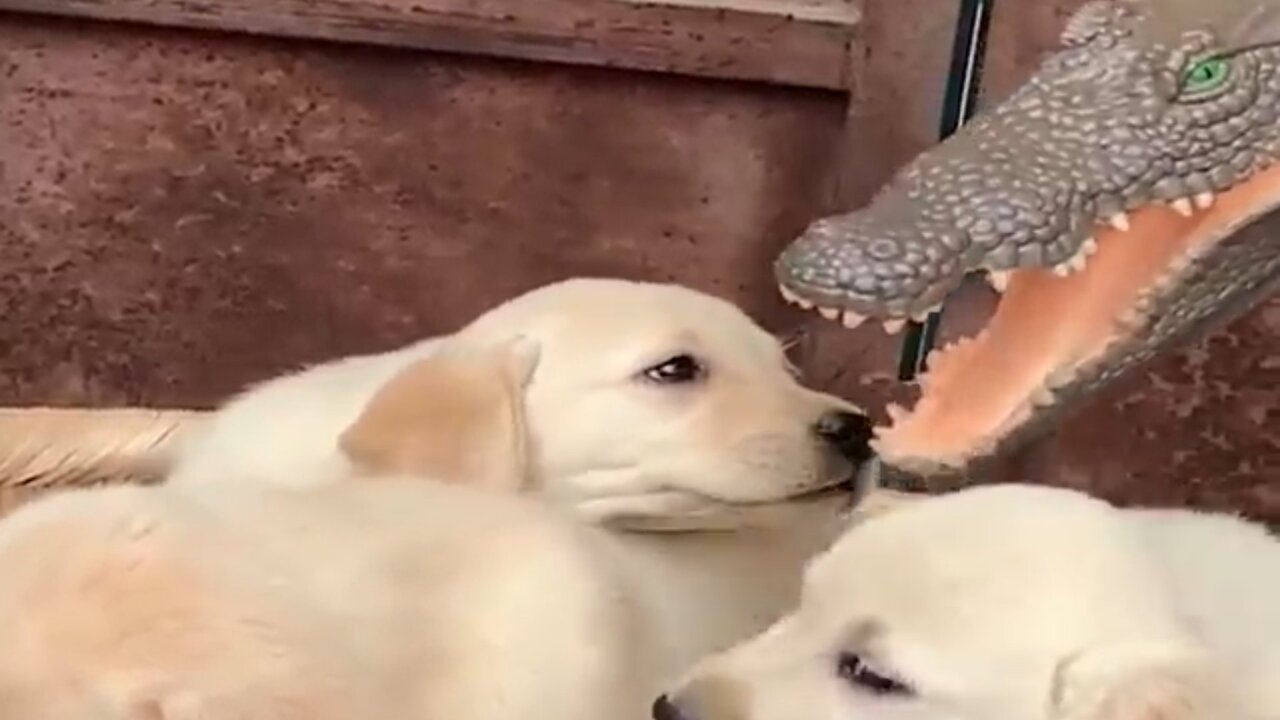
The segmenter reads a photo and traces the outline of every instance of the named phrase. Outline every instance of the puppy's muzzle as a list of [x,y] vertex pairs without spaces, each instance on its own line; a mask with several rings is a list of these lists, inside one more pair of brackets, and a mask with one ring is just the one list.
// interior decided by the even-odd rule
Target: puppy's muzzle
[[868,416],[848,411],[838,410],[828,412],[821,416],[813,428],[817,436],[830,445],[841,455],[857,465],[862,465],[874,455],[870,444],[873,437],[872,423]]

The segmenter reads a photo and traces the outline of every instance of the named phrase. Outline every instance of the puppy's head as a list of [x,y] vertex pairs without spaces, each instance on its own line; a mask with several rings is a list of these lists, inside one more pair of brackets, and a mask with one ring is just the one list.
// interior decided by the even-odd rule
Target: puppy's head
[[1069,491],[1013,486],[983,488],[897,505],[854,526],[807,570],[800,606],[766,632],[700,664],[680,686],[654,704],[654,720],[864,720],[908,718],[919,720],[1205,720],[1236,717],[1210,659],[1184,629],[1160,576],[1115,508]]
[[814,496],[851,480],[857,466],[869,456],[870,426],[864,414],[840,398],[807,389],[797,382],[780,343],[730,303],[680,286],[599,279],[579,279],[539,288],[486,314],[455,336],[468,342],[493,343],[518,333],[537,341],[541,357],[525,395],[532,467],[539,491],[570,505],[595,521],[639,529],[701,529],[739,526],[754,517],[765,517],[794,498]]
[[375,394],[356,421],[339,437],[339,447],[358,468],[376,474],[403,474],[502,489],[520,489],[527,475],[526,430],[522,393],[538,362],[538,344],[524,337],[477,347],[460,342],[446,342],[438,352],[405,368]]

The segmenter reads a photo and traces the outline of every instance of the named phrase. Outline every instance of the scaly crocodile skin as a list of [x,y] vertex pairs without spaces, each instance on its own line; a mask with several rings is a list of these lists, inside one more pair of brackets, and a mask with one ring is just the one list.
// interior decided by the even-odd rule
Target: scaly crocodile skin
[[[1110,308],[1109,342],[1088,357],[1052,358],[1041,380],[1011,394],[1006,406],[985,410],[974,422],[991,426],[946,446],[930,447],[928,428],[918,427],[885,458],[889,464],[924,475],[964,473],[1054,425],[1075,402],[1162,350],[1238,314],[1265,296],[1280,271],[1280,219],[1270,215],[1280,202],[1280,176],[1273,172],[1280,148],[1280,0],[1094,0],[1071,18],[1060,47],[1014,95],[902,169],[862,210],[816,221],[779,256],[774,270],[785,297],[853,328],[871,317],[895,326],[938,306],[969,272],[985,272],[997,290],[1018,282],[1044,285],[1090,272],[1093,256],[1114,242],[1164,243],[1185,231],[1195,252],[1171,253],[1158,278],[1136,271],[1130,306]],[[926,386],[930,427],[946,427],[947,397],[961,390],[957,381]],[[1006,388],[1001,377],[949,366],[948,373],[998,396]],[[1174,213],[1188,219],[1185,230],[1152,220],[1148,234],[1128,233],[1144,213]],[[1069,327],[1075,309],[1059,302],[1036,316],[1042,328]],[[1251,201],[1218,210],[1221,200],[1266,182],[1276,190],[1249,189]],[[1194,230],[1197,215],[1219,213],[1215,231]],[[997,356],[972,353],[954,358],[953,365]],[[1109,283],[1126,282],[1113,263]]]

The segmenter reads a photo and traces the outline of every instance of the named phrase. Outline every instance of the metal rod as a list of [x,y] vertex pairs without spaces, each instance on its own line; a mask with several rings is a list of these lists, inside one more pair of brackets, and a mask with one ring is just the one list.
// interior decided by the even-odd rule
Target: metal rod
[[[975,114],[980,90],[981,72],[992,8],[995,0],[962,0],[953,46],[951,63],[941,119],[940,139],[945,140],[963,126]],[[903,341],[899,365],[899,379],[904,382],[912,380],[926,369],[927,357],[933,346],[941,319],[941,309],[930,313],[922,323],[913,321],[908,324]]]

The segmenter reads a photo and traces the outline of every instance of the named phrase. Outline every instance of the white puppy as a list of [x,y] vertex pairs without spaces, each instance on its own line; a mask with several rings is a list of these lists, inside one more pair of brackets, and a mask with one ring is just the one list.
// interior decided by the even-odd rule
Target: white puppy
[[595,720],[622,706],[639,718],[647,670],[642,641],[653,631],[626,601],[630,590],[592,533],[604,532],[578,522],[561,522],[534,497],[410,479],[380,478],[376,481],[332,483],[306,489],[247,482],[194,490],[162,485],[73,491],[33,501],[0,523],[0,717],[29,720],[522,720],[550,715],[568,720]]
[[[776,339],[728,302],[680,286],[607,279],[576,279],[539,288],[493,309],[457,333],[378,355],[346,358],[261,384],[229,403],[181,448],[169,483],[190,484],[235,478],[263,482],[321,483],[348,476],[354,469],[413,473],[416,448],[454,420],[437,396],[449,389],[439,367],[423,363],[443,353],[452,357],[458,376],[475,377],[466,368],[470,358],[493,347],[512,345],[532,363],[523,403],[532,489],[560,500],[594,520],[648,528],[710,527],[727,504],[741,507],[816,490],[849,477],[852,463],[867,457],[870,428],[865,416],[844,400],[799,386]],[[737,528],[737,517],[723,522]]]
[[656,720],[824,720],[909,718],[919,720],[1263,720],[1280,718],[1280,544],[1262,528],[1231,517],[1176,510],[1122,510],[1073,491],[1027,486],[990,486],[919,501],[900,502],[854,527],[809,568],[799,608],[767,631],[725,653],[705,659],[671,695],[660,698],[653,708]]
[[[519,342],[459,354],[443,353],[416,363],[410,389],[434,389],[419,402],[386,405],[343,435],[358,452],[412,468],[412,477],[358,476],[322,483],[272,481],[175,484],[74,491],[33,501],[0,523],[0,717],[40,720],[433,720],[642,719],[650,699],[693,661],[764,628],[796,599],[802,567],[834,534],[852,497],[843,491],[761,503],[756,488],[737,495],[729,478],[684,518],[689,526],[710,515],[717,532],[625,532],[582,521],[576,510],[539,494],[491,490],[521,486],[527,474],[525,384],[538,360]],[[399,412],[436,422],[419,441],[404,445]],[[824,486],[841,476],[791,479],[781,467],[771,470],[782,491]],[[709,442],[703,452],[737,452],[737,445]],[[652,402],[695,403],[694,398],[678,395]],[[791,422],[808,429],[813,422],[796,413]],[[639,387],[640,395],[671,389]],[[809,438],[804,452],[821,454]]]

